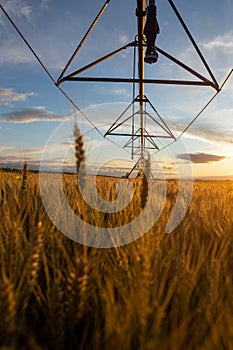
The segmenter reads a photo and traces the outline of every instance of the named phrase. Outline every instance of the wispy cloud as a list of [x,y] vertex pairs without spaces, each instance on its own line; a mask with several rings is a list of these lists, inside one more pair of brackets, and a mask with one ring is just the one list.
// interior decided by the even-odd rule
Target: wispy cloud
[[2,153],[13,149],[13,147],[9,146],[0,146],[0,152]]
[[128,35],[126,34],[122,34],[122,33],[118,35],[118,37],[119,43],[123,45],[128,43],[129,41]]
[[[18,148],[14,146],[2,145],[0,145],[0,151],[3,155],[3,152],[7,157],[11,157],[13,155],[18,158],[22,157],[28,157],[31,159],[35,159],[40,158],[44,151],[44,145],[37,147],[24,148],[21,150]],[[46,146],[46,155],[48,158],[52,158],[56,156],[60,156],[64,154],[65,151],[66,153],[67,148],[64,144],[63,142],[61,143],[57,143],[51,144]]]
[[[231,30],[220,35],[213,37],[208,40],[203,41],[198,44],[205,58],[210,66],[212,70],[215,75],[219,75],[220,79],[223,79],[224,75],[232,68],[233,42],[233,31]],[[194,50],[193,46],[187,46],[180,54],[178,58],[205,76],[208,77],[208,74],[205,68],[200,59]]]
[[[38,170],[42,161],[43,169],[48,170],[55,170],[59,167],[65,169],[63,170],[68,171],[71,169],[75,170],[75,158],[73,159],[71,152],[67,153],[67,147],[62,143],[55,143],[46,146],[46,152],[44,155],[44,147],[32,147],[28,149],[19,150],[18,148],[4,145],[0,146],[0,167],[7,167],[20,168],[25,160],[26,159],[29,165],[30,169]],[[66,155],[64,158],[64,153]],[[43,155],[43,162],[42,160]]]
[[48,10],[49,8],[49,6],[50,0],[42,0],[40,4],[40,7],[45,10]]
[[52,112],[48,111],[45,110],[45,107],[41,106],[38,107],[26,108],[15,111],[4,113],[1,115],[2,119],[1,121],[3,122],[16,123],[20,124],[24,123],[28,123],[44,121],[51,122],[57,122],[62,121],[66,119],[66,117],[62,115],[58,115]]
[[[4,167],[17,168],[19,169],[22,168],[22,164],[24,163],[26,158],[29,165],[29,169],[32,170],[39,170],[40,166],[40,158],[28,158],[16,156],[0,156],[0,167]],[[52,170],[57,170],[58,159],[54,158],[52,159],[48,159],[43,161],[43,170],[54,171]],[[62,161],[63,169],[63,171],[75,171],[75,166],[74,166],[68,161]]]
[[130,90],[125,88],[116,88],[114,89],[107,87],[96,85],[95,84],[94,89],[95,91],[102,94],[106,96],[122,96],[131,97],[132,94]]
[[3,1],[3,6],[7,12],[11,15],[13,14],[16,17],[22,17],[26,18],[26,20],[30,22],[32,14],[32,8],[28,1],[22,0],[6,0],[8,1]]
[[[47,27],[51,22],[46,23],[41,21],[42,15],[44,11],[49,9],[49,4],[50,0],[33,1],[27,0],[6,0],[2,2],[3,7],[27,40],[40,57],[42,60],[45,57],[50,57],[52,63],[48,63],[48,67],[60,68],[61,64],[64,68],[64,62],[62,65],[62,51],[57,52],[56,49],[57,37],[61,38],[61,35],[57,34],[51,25],[52,29]],[[0,37],[1,47],[0,64],[12,64],[33,63],[37,64],[36,60],[21,39],[16,34],[14,29],[1,11],[0,12],[0,22],[1,28]],[[50,40],[54,43],[53,50],[51,50],[51,44],[47,38],[49,31],[50,37],[57,36]],[[38,26],[38,19],[40,20],[39,27]]]
[[233,30],[231,30],[213,38],[208,41],[206,41],[201,43],[201,49],[202,47],[204,54],[208,55],[209,62],[213,68],[219,72],[219,76],[221,73],[220,79],[223,79],[226,74],[229,70],[233,68],[232,58],[233,52]]
[[178,154],[176,158],[181,159],[189,161],[191,160],[191,162],[197,164],[201,164],[217,162],[221,161],[227,158],[228,157],[211,154],[205,153],[201,153],[197,152],[199,153],[190,153]]
[[34,58],[30,53],[25,46],[21,45],[19,45],[19,41],[17,41],[13,38],[9,38],[6,40],[1,42],[1,47],[0,64],[8,63],[15,64],[29,63],[36,62]]
[[5,167],[16,168],[22,168],[22,164],[25,162],[25,157],[21,157],[9,156],[0,156],[0,167],[5,168]]
[[36,93],[34,92],[26,92],[24,93],[20,92],[16,92],[14,89],[10,88],[0,88],[0,106],[8,107],[12,107],[12,104],[16,102],[25,102],[29,97],[36,96]]
[[[228,119],[223,117],[223,111],[221,111],[216,121],[213,115],[209,117],[209,121],[205,120],[202,120],[193,124],[186,132],[182,137],[186,137],[209,142],[212,144],[226,144],[233,145],[233,127],[232,122]],[[188,123],[184,123],[186,122],[179,120],[173,122],[176,128],[176,136],[179,136],[180,132],[184,130]],[[229,110],[227,115],[232,115]],[[221,123],[218,122],[221,120]]]
[[203,42],[202,45],[205,49],[209,50],[213,50],[220,49],[227,50],[227,52],[230,56],[231,53],[233,53],[233,32],[232,30],[220,35],[215,37],[208,41]]

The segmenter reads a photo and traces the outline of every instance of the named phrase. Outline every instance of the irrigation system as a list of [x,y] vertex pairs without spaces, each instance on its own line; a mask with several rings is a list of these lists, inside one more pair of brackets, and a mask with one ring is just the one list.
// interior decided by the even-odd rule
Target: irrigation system
[[[53,82],[56,86],[65,96],[95,128],[102,136],[111,140],[111,136],[120,136],[127,137],[127,141],[122,148],[130,148],[131,158],[136,158],[136,162],[134,166],[127,175],[128,176],[136,169],[141,170],[144,166],[146,158],[150,156],[150,151],[155,150],[160,151],[178,140],[188,129],[219,93],[229,78],[233,71],[232,69],[221,86],[220,86],[192,35],[172,0],[167,0],[171,8],[181,25],[189,40],[204,66],[208,77],[204,76],[156,45],[156,39],[159,32],[159,24],[157,18],[157,5],[155,0],[136,0],[136,10],[137,32],[133,41],[97,59],[73,72],[66,74],[72,62],[77,55],[97,23],[108,6],[111,0],[107,0],[104,4],[86,32],[62,71],[58,79],[54,79],[46,67],[0,3],[0,8],[6,16],[32,53]],[[133,87],[133,99],[127,107],[104,134],[89,120],[76,104],[60,86],[66,82],[75,82],[82,83],[86,82],[113,83],[117,84],[121,83],[131,83]],[[171,130],[150,100],[146,97],[145,90],[148,84],[167,84],[171,85],[204,86],[212,88],[216,91],[213,96],[193,119],[185,128],[177,138],[174,135]],[[86,72],[91,68],[121,53],[129,48],[133,48],[134,53],[133,58],[133,76],[129,78],[109,77],[108,76],[96,77],[84,76],[79,74]],[[146,79],[144,73],[146,64],[156,64],[160,54],[191,74],[196,79],[190,80],[157,79],[153,77]],[[147,122],[147,118],[156,125],[156,129],[162,132],[152,132],[146,128]],[[166,146],[159,148],[157,140],[162,138],[171,139],[171,143]],[[130,124],[130,131],[126,132],[121,132],[122,126]],[[147,104],[153,113],[147,111]],[[130,115],[126,114],[130,111]]]
[[[131,158],[138,157],[137,161],[135,165],[131,170],[129,174],[136,168],[140,169],[144,166],[145,158],[149,156],[151,150],[160,150],[156,139],[163,138],[170,139],[176,141],[175,136],[157,110],[145,94],[145,86],[148,84],[163,84],[184,85],[207,86],[214,88],[218,92],[219,86],[210,68],[187,27],[180,15],[172,0],[168,0],[171,7],[180,22],[206,69],[210,77],[209,79],[202,75],[157,46],[156,43],[156,38],[159,33],[159,26],[157,18],[157,8],[155,0],[136,0],[136,6],[137,34],[136,33],[135,40],[121,47],[67,75],[65,75],[71,63],[79,51],[94,27],[109,4],[111,0],[107,0],[89,28],[60,75],[57,81],[58,86],[63,83],[68,81],[83,82],[90,82],[133,83],[133,100],[104,134],[105,137],[110,136],[120,136],[129,137],[123,148],[131,148]],[[133,60],[134,68],[134,73],[132,78],[93,77],[80,77],[80,74],[88,70],[94,66],[122,52],[130,47],[134,47],[134,56]],[[144,74],[145,64],[155,64],[158,59],[158,53],[164,56],[190,73],[197,79],[193,80],[164,80],[152,78],[146,80]],[[162,133],[153,133],[145,127],[147,118],[154,123],[161,129]],[[121,132],[122,126],[130,121],[131,127],[131,132]],[[154,116],[145,109],[148,103],[153,112]],[[131,107],[132,111],[131,116],[125,115]],[[138,93],[136,94],[135,83],[138,87]],[[137,65],[137,77],[135,73]],[[136,63],[136,53],[138,62]]]

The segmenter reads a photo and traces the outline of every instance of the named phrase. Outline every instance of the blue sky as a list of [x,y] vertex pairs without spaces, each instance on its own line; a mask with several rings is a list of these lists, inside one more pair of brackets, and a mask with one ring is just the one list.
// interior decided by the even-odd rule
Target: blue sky
[[[48,166],[52,167],[63,155],[65,146],[72,145],[73,121],[73,108],[50,80],[2,13],[0,13],[0,148],[0,166],[21,166],[24,159],[28,160],[32,167],[38,167],[44,146],[50,138],[44,157],[47,161]],[[88,2],[84,0],[73,1],[37,0],[9,0],[0,2],[4,7],[56,80],[90,24],[104,3],[102,0]],[[175,176],[177,166],[182,168],[184,177],[186,173],[187,153],[190,157],[194,176],[233,176],[233,76],[215,100],[183,137],[180,142],[152,157],[153,167],[161,166],[166,176]],[[197,1],[173,0],[176,5],[220,84],[232,68],[233,42],[233,28],[232,24],[233,2],[229,0],[217,1],[213,0]],[[71,72],[133,40],[137,31],[135,12],[136,0],[111,0],[108,7],[70,68]],[[119,114],[132,101],[132,86],[128,84],[112,84],[65,82],[61,87],[69,94],[88,117],[104,133]],[[176,136],[181,132],[215,92],[211,87],[189,87],[158,85],[147,85],[145,93],[169,125]],[[166,0],[157,0],[157,8],[160,33],[157,39],[157,45],[207,77],[209,77]],[[90,154],[88,158],[89,164],[93,168],[102,162],[107,162],[109,169],[118,168],[121,172],[124,168],[135,164],[130,159],[130,154],[101,137],[79,113],[77,115],[79,127],[85,134],[86,147]],[[129,49],[90,70],[89,75],[97,76],[132,77],[132,66],[133,50]],[[190,75],[160,55],[157,63],[146,67],[146,77],[164,79],[193,79]],[[74,159],[72,147],[66,155],[66,166],[72,166]],[[111,137],[112,140],[122,145],[123,139]],[[151,131],[154,126],[148,122],[147,128]],[[157,141],[162,148],[162,143]]]

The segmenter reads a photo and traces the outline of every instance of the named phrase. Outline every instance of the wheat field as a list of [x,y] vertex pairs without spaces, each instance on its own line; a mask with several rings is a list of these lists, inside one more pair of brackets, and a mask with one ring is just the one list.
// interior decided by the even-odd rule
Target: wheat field
[[[97,349],[184,350],[216,350],[233,349],[233,183],[229,181],[195,181],[193,185],[193,194],[190,206],[181,224],[170,234],[165,233],[165,228],[177,194],[177,182],[172,180],[167,181],[167,197],[163,212],[153,227],[144,235],[132,243],[125,246],[105,249],[85,247],[69,239],[57,230],[47,215],[40,197],[38,174],[29,173],[23,187],[22,178],[18,174],[2,172],[0,174],[0,215],[1,219],[0,252],[1,265],[0,270],[0,349]],[[96,216],[85,206],[77,190],[75,175],[63,175],[64,191],[71,206],[86,219],[101,225],[107,225],[114,221],[118,225],[123,224],[138,214],[143,206],[143,198],[142,183],[138,180],[132,180],[136,193],[129,208],[121,214],[115,214],[107,218],[100,213]],[[117,179],[100,178],[98,180],[99,191],[106,200],[114,198]]]

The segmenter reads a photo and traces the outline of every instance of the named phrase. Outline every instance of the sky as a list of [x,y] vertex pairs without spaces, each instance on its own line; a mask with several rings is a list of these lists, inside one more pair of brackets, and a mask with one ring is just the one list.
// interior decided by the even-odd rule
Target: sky
[[[84,137],[88,168],[92,173],[100,168],[112,174],[123,174],[135,164],[137,157],[132,160],[129,148],[121,149],[128,139],[117,136],[102,137],[116,119],[133,100],[133,89],[131,84],[121,83],[65,82],[60,85],[80,109],[74,118],[73,106],[58,89],[39,64],[3,13],[0,12],[0,167],[22,167],[23,162],[27,160],[31,169],[38,169],[42,158],[45,169],[57,169],[63,162],[63,169],[73,170],[75,162],[73,132],[75,119]],[[172,140],[156,139],[157,145],[165,150],[151,152],[152,168],[155,176],[174,177],[178,175],[184,177],[219,177],[230,178],[233,174],[233,76],[231,76],[221,92],[182,137],[174,144],[164,148]],[[45,0],[4,0],[1,4],[25,37],[48,70],[56,82],[69,59],[105,1],[99,0],[88,2],[84,0],[71,1]],[[199,0],[193,1],[173,0],[220,85],[233,67],[233,27],[232,22],[233,4],[232,0]],[[67,71],[68,74],[134,40],[137,33],[137,25],[135,13],[136,0],[111,0],[107,8],[101,18]],[[210,87],[159,85],[148,84],[145,88],[145,94],[162,117],[176,138],[216,92]],[[160,33],[157,38],[156,45],[209,79],[209,75],[199,58],[167,1],[157,0],[157,17],[160,28]],[[82,76],[132,78],[133,70],[133,48],[130,48],[83,73]],[[159,53],[158,63],[145,66],[145,77],[153,79],[197,79]],[[146,129],[153,134],[162,130],[147,116]],[[129,132],[131,126],[127,123],[121,126],[118,131]],[[149,114],[154,115],[148,105],[147,110]]]

